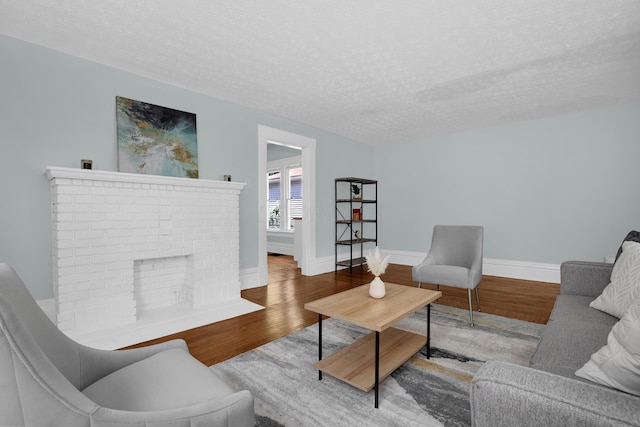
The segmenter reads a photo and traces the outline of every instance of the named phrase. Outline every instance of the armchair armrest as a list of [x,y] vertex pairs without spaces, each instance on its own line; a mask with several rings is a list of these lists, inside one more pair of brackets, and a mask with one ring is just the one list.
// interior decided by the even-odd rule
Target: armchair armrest
[[428,266],[435,265],[436,263],[435,257],[431,254],[427,254],[427,256],[418,264],[412,267],[412,280],[415,281],[419,282],[420,281],[417,275],[418,275],[421,269]]
[[122,411],[105,408],[100,408],[90,415],[91,422],[87,425],[94,427],[112,427],[116,425],[122,427],[162,427],[171,425],[176,427],[209,426],[224,426],[253,427],[255,423],[254,408],[254,399],[248,390],[242,390],[215,401],[211,401],[184,408],[171,410],[152,412],[140,412]]
[[613,264],[599,263],[595,262],[567,261],[561,264],[561,294],[578,295],[597,297],[601,294],[605,287],[609,284],[611,273],[613,268]]
[[526,426],[640,426],[640,398],[616,390],[534,369],[502,362],[488,362],[479,369],[473,379],[470,392],[472,423],[473,427]]
[[80,345],[78,343],[82,383],[79,388],[84,388],[105,376],[124,367],[142,360],[162,351],[174,348],[179,348],[187,352],[189,352],[185,341],[181,339],[176,339],[170,341],[139,348],[123,350],[102,350]]
[[482,271],[483,259],[479,258],[474,261],[471,266],[469,274],[469,288],[473,288],[479,283],[482,278]]

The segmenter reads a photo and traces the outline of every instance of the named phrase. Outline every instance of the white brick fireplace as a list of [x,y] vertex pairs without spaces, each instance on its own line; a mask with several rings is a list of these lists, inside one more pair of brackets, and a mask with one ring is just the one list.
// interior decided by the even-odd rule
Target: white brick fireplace
[[[240,301],[239,258],[239,194],[245,184],[228,182],[52,167],[48,167],[45,173],[51,184],[54,290],[58,328],[76,338],[138,324],[155,313],[182,313],[177,317],[184,317],[185,309],[200,312]],[[163,323],[171,320],[161,315]],[[150,337],[136,337],[135,342]]]

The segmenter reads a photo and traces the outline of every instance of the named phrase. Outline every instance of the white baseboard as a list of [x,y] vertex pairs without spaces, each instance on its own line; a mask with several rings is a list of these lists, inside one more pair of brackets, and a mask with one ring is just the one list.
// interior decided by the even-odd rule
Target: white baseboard
[[314,271],[318,274],[322,274],[330,272],[335,271],[335,256],[326,256],[328,257],[316,258],[314,265],[315,265]]
[[259,276],[259,270],[256,266],[255,268],[249,268],[240,270],[240,276],[241,290],[253,288],[263,286],[263,284],[260,284]]
[[[560,283],[560,265],[543,263],[485,258],[484,257],[483,268],[484,275],[552,283]],[[383,256],[390,255],[389,262],[395,264],[413,266],[418,264],[424,260],[426,253],[399,251],[392,251],[380,250]],[[318,257],[313,264],[311,276],[335,271],[335,260],[334,256]],[[254,287],[260,286],[258,276],[257,268],[241,270],[241,277],[242,289],[246,289]]]
[[483,274],[493,276],[552,283],[560,283],[560,265],[556,264],[551,264],[509,260],[491,259],[485,258],[483,264]]
[[426,253],[421,253],[401,251],[388,251],[380,250],[385,256],[390,255],[389,262],[395,264],[403,265],[414,266],[422,262],[426,256]]
[[275,242],[271,242],[267,241],[267,251],[269,252],[276,253],[293,256],[294,254],[294,245],[292,244],[281,243]]
[[[483,267],[483,274],[493,276],[552,283],[560,283],[560,265],[554,264],[484,258]],[[390,251],[380,250],[383,256],[390,255],[389,262],[395,264],[413,266],[418,264],[424,260],[426,253],[421,253],[401,251]],[[318,274],[329,272],[334,270],[334,257],[316,258],[316,263]]]

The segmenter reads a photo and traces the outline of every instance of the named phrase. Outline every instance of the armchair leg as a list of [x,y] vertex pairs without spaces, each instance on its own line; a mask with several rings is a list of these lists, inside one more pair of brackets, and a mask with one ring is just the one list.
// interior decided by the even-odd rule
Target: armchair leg
[[475,290],[476,300],[477,302],[478,312],[482,311],[480,309],[480,304],[478,291],[478,287],[476,287]]
[[470,322],[471,326],[474,326],[473,320],[473,316],[472,303],[471,289],[468,289],[468,300],[469,304]]

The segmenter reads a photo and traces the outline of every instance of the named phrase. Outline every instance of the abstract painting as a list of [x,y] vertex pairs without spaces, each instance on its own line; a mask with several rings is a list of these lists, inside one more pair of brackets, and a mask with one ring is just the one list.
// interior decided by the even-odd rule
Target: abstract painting
[[196,129],[196,114],[189,113],[126,98],[122,97],[116,97],[116,108],[118,151],[118,170],[122,172],[180,177],[198,178],[197,138]]

